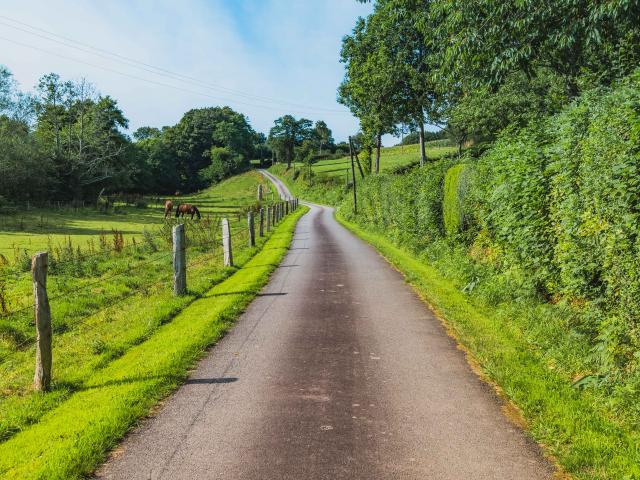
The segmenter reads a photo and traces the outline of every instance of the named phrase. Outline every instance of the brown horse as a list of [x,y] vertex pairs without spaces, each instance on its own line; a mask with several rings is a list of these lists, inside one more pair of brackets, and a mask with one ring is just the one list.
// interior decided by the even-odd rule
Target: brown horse
[[189,204],[179,204],[176,208],[176,218],[180,217],[180,216],[184,217],[185,214],[190,214],[192,220],[195,214],[199,218],[197,219],[201,219],[201,215],[197,207],[193,205]]
[[172,213],[173,207],[173,203],[171,200],[167,200],[165,203],[164,208],[164,218],[166,219]]

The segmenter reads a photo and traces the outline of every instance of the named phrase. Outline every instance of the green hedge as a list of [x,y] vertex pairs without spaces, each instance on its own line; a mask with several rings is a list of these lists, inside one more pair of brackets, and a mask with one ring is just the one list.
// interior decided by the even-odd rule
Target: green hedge
[[640,379],[640,72],[614,88],[591,90],[555,117],[542,120],[519,132],[506,132],[480,161],[487,184],[474,186],[485,200],[483,217],[496,245],[504,251],[504,268],[524,268],[546,298],[565,299],[581,308],[574,326],[578,332],[590,335],[594,341],[594,355],[600,363],[599,381],[615,380],[621,376]]
[[[384,174],[368,176],[364,182],[358,184],[359,216],[358,220],[384,232],[392,240],[418,250],[443,237],[444,233],[442,208],[444,176],[454,161],[446,159],[429,164],[423,168],[414,169],[403,175]],[[353,219],[352,207],[348,198],[340,207],[344,217]]]
[[467,188],[466,180],[469,164],[461,163],[450,168],[445,175],[444,186],[443,209],[444,230],[448,236],[455,236],[463,230],[467,221],[464,209],[464,199]]
[[[452,268],[474,288],[490,292],[496,302],[526,297],[554,303],[565,302],[576,311],[571,327],[576,334],[588,336],[594,346],[593,355],[600,367],[593,374],[596,382],[615,384],[622,378],[640,386],[640,72],[614,88],[594,90],[585,94],[554,117],[538,119],[522,130],[506,130],[478,160],[443,159],[400,175],[371,176],[359,185],[360,210],[357,222],[384,232],[388,239],[440,261],[451,254],[445,250],[453,248],[469,253],[469,262]],[[354,220],[349,202],[345,202],[341,211],[349,219]]]

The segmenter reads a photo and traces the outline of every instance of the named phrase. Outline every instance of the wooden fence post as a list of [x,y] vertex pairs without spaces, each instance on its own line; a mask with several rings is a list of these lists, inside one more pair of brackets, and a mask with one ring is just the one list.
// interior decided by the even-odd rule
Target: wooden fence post
[[270,232],[271,228],[271,208],[272,207],[268,206],[266,208],[266,231],[269,232]]
[[258,185],[257,198],[258,202],[262,202],[263,198],[263,185],[261,184]]
[[227,218],[222,218],[222,233],[224,256],[224,266],[233,266],[233,260],[232,249],[231,236],[229,222]]
[[174,295],[179,296],[185,294],[187,290],[186,275],[186,245],[184,224],[180,224],[173,227],[173,265],[174,269],[173,280],[173,285]]
[[249,241],[249,246],[254,248],[255,244],[255,234],[254,215],[253,211],[249,211],[248,214],[248,219]]
[[48,299],[46,286],[48,263],[48,254],[45,252],[35,254],[32,260],[32,271],[34,298],[34,306],[35,322],[37,331],[36,350],[36,360],[34,380],[34,389],[40,391],[49,391],[51,380],[52,358],[52,332],[50,308]]
[[264,208],[260,208],[259,213],[259,236],[262,237],[264,236]]
[[285,216],[289,214],[289,210],[290,202],[288,199],[285,202]]

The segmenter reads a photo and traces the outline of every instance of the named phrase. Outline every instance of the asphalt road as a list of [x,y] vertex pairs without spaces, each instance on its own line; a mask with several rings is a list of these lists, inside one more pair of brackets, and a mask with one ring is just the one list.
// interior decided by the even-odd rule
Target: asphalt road
[[[400,276],[374,250],[337,224],[330,209],[311,205],[311,211],[300,220],[291,249],[265,289],[242,316],[232,331],[201,361],[187,383],[167,401],[159,413],[131,434],[96,476],[107,479],[226,479],[231,480],[314,479],[504,479],[525,480],[553,478],[553,467],[542,457],[539,447],[504,416],[499,398],[471,371],[463,355],[435,317]],[[281,194],[289,194],[280,184]]]

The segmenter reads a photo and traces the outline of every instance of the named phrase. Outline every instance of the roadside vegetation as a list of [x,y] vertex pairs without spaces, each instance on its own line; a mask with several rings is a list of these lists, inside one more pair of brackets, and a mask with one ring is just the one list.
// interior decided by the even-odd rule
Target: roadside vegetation
[[[114,230],[96,235],[94,228],[88,228],[81,234],[50,249],[48,288],[52,314],[54,365],[53,389],[44,395],[32,390],[35,332],[33,321],[32,279],[29,270],[29,254],[16,262],[2,265],[0,273],[0,442],[4,442],[41,421],[42,417],[85,388],[87,380],[135,347],[151,338],[181,311],[235,271],[222,265],[220,218],[230,218],[235,257],[240,266],[262,246],[263,240],[259,239],[257,248],[249,248],[246,214],[248,209],[255,206],[257,186],[262,183],[269,199],[268,187],[261,175],[251,172],[228,180],[190,197],[201,205],[202,219],[183,220],[187,230],[188,294],[179,298],[172,295],[171,227],[178,222],[175,218],[164,219],[161,211],[152,210],[145,216],[144,231],[138,236]],[[126,222],[128,214],[108,214]]]
[[[265,239],[260,239],[257,247],[237,249],[236,268],[221,269],[214,260],[207,258],[202,268],[191,278],[188,296],[174,298],[164,289],[149,289],[121,309],[108,315],[95,318],[63,334],[58,334],[59,341],[54,341],[55,360],[61,366],[55,369],[56,387],[53,392],[45,394],[24,394],[5,399],[4,411],[9,413],[10,425],[4,425],[4,440],[0,445],[0,477],[8,479],[45,478],[50,479],[82,478],[91,472],[107,453],[137,420],[148,413],[153,405],[183,382],[189,369],[209,345],[219,339],[267,281],[270,275],[287,251],[297,220],[304,212],[304,207],[288,217]],[[19,383],[26,368],[16,368],[19,360],[13,364],[13,382]]]
[[637,185],[637,136],[638,122],[632,107],[639,104],[640,78],[632,77],[615,88],[604,88],[566,107],[558,114],[524,130],[506,130],[482,156],[450,154],[420,167],[357,178],[358,214],[353,213],[352,185],[322,172],[308,178],[277,165],[273,168],[299,197],[338,206],[338,217],[352,230],[378,248],[408,279],[441,316],[452,334],[465,346],[484,373],[521,412],[531,434],[573,477],[587,479],[640,478],[638,446],[640,442],[640,371],[638,367],[637,296],[636,206],[640,201]]
[[[640,15],[637,2],[601,8],[591,3],[512,4],[480,0],[471,9],[468,3],[377,0],[372,15],[358,21],[352,34],[344,39],[342,55],[346,73],[338,95],[361,121],[361,137],[356,148],[367,164],[381,134],[397,133],[403,125],[412,125],[421,143],[412,161],[399,168],[387,149],[381,149],[380,174],[367,167],[363,179],[356,169],[357,215],[353,203],[353,181],[331,170],[329,162],[295,172],[280,165],[272,167],[301,198],[336,206],[339,220],[379,249],[408,279],[440,315],[451,333],[462,343],[488,380],[520,410],[529,431],[569,476],[585,479],[640,478],[640,303],[639,248],[640,162],[640,74],[637,70],[639,24],[627,21]],[[458,148],[430,157],[424,123],[442,126]],[[569,20],[578,10],[591,12],[578,26]]]

